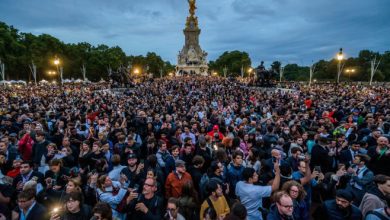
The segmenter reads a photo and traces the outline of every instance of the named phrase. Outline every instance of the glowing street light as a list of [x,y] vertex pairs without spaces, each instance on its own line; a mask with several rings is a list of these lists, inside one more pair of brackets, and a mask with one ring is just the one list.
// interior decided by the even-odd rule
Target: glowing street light
[[60,61],[58,57],[57,56],[54,60],[54,63],[57,67],[60,63]]
[[338,67],[338,69],[337,82],[338,85],[340,77],[342,70],[342,68],[341,63],[344,58],[343,51],[342,53],[342,48],[340,48],[338,55],[337,53]]
[[139,74],[139,72],[140,72],[138,68],[135,68],[134,70],[134,74]]
[[345,72],[348,73],[348,76],[350,82],[350,77],[351,73],[355,73],[355,69],[346,69]]
[[248,70],[248,74],[250,77],[253,70],[253,68],[249,67]]
[[213,72],[212,74],[213,76],[217,76],[219,74],[217,72]]
[[56,64],[57,72],[59,73],[61,82],[61,85],[63,85],[63,69],[60,65],[60,63],[61,63],[59,58],[56,56],[55,55],[54,62],[53,62],[55,66]]
[[55,75],[56,73],[56,71],[48,71],[47,74],[50,75]]

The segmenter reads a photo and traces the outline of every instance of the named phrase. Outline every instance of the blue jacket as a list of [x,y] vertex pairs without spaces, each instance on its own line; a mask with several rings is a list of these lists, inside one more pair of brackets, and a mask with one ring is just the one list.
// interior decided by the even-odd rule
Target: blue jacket
[[292,217],[294,216],[287,217],[289,216],[285,216],[283,219],[279,212],[276,205],[274,204],[272,204],[270,208],[270,210],[268,214],[266,219],[269,220],[294,220],[296,219]]
[[244,171],[244,166],[240,165],[242,166],[237,167],[232,164],[231,163],[228,169],[227,168],[226,180],[228,181],[230,188],[231,189],[229,194],[235,198],[234,191],[235,193],[235,187],[238,181],[240,181],[243,179],[242,175],[243,169]]

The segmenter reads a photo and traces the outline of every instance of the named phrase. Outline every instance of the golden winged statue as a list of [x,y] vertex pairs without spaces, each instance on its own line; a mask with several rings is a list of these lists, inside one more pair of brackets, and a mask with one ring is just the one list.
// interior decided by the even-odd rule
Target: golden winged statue
[[196,0],[188,0],[189,6],[189,12],[191,16],[192,14],[192,17],[195,13],[195,9],[197,9],[195,3],[196,5]]

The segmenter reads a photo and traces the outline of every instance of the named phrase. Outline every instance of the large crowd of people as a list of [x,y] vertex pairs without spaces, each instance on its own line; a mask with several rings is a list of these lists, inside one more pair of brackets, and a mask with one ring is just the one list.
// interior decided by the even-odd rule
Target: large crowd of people
[[141,219],[202,220],[243,219],[254,220],[363,219],[367,220],[390,219],[390,143],[390,89],[383,87],[368,87],[360,85],[314,85],[310,87],[297,84],[286,85],[291,89],[263,89],[248,87],[243,83],[216,77],[195,76],[157,79],[140,83],[130,89],[111,89],[111,83],[99,83],[86,85],[38,86],[0,87],[0,219],[25,220],[42,219],[59,220],[88,219],[109,220]]

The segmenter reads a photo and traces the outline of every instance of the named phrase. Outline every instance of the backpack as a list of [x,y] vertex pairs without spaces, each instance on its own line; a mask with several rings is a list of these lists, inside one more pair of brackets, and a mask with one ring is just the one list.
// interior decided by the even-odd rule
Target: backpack
[[208,196],[206,200],[210,209],[214,210],[215,214],[216,212],[216,211],[209,197]]

